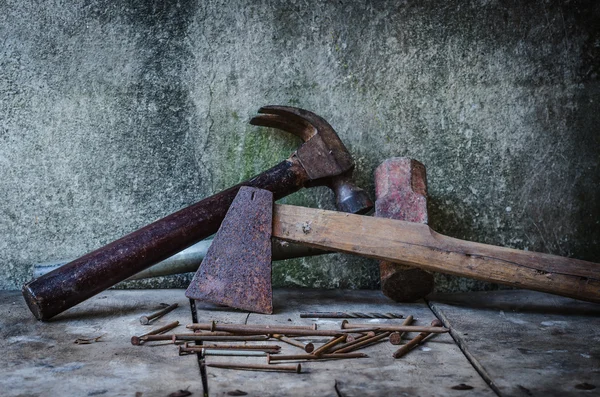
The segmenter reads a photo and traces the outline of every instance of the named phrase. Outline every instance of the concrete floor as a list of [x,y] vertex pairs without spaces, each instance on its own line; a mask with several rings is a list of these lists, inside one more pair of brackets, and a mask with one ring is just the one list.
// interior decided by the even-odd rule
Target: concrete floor
[[[387,342],[364,349],[369,357],[363,359],[303,363],[302,374],[251,372],[206,368],[209,396],[249,395],[254,396],[312,395],[319,396],[363,396],[367,395],[446,396],[471,395],[532,396],[598,395],[600,381],[600,306],[544,294],[525,291],[499,291],[437,296],[428,301],[411,304],[394,304],[376,291],[275,290],[275,314],[270,316],[252,314],[198,303],[199,322],[212,320],[253,324],[311,324],[315,322],[323,329],[339,327],[340,320],[301,319],[298,312],[311,310],[381,312],[397,312],[414,315],[419,325],[426,325],[437,315],[451,330],[451,334],[441,335],[396,361],[390,355],[397,348]],[[175,320],[185,325],[192,321],[189,303],[181,290],[110,290],[99,295],[46,323],[34,321],[18,291],[0,292],[0,363],[4,369],[0,382],[0,396],[166,396],[179,390],[188,390],[198,397],[204,394],[196,356],[178,356],[177,349],[171,343],[156,343],[137,347],[130,344],[130,337]],[[161,303],[180,303],[178,308],[150,326],[140,326],[139,317],[157,309]],[[102,336],[97,343],[75,344],[77,338],[92,338]],[[237,358],[236,362],[262,362],[264,358]],[[350,320],[377,324],[402,320]],[[226,357],[207,357],[206,362],[232,361]],[[283,345],[283,353],[298,353],[298,348]],[[181,332],[186,328],[182,326],[174,331]]]

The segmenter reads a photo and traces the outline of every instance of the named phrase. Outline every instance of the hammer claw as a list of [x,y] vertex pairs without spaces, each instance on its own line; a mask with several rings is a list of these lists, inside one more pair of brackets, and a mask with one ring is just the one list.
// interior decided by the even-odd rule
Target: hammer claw
[[325,129],[332,129],[330,125],[322,118],[314,113],[299,108],[271,105],[262,107],[258,111],[258,113],[265,114],[277,115],[287,120],[291,120],[309,126],[316,131],[321,131]]
[[252,118],[250,121],[250,125],[261,126],[271,128],[275,128],[292,134],[299,137],[305,142],[315,135],[317,131],[313,126],[303,121],[290,119],[279,115],[271,114],[262,114]]
[[[327,121],[314,113],[303,109],[291,107],[270,105],[261,107],[258,112],[264,115],[272,115],[279,116],[279,119],[272,119],[279,124],[288,125],[303,125],[311,129],[312,133],[303,137],[305,143],[294,154],[299,158],[302,165],[306,170],[311,180],[340,175],[350,171],[354,168],[354,163],[348,151],[335,131]],[[314,168],[311,164],[320,164],[319,169]]]

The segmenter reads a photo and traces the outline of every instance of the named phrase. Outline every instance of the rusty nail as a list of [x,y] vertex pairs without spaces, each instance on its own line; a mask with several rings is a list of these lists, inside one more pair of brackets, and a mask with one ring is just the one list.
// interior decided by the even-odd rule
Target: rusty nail
[[[403,332],[392,332],[390,335],[389,339],[390,343],[394,345],[398,345],[401,344],[402,337],[403,337],[405,333]],[[414,320],[413,316],[411,315],[406,318],[402,324],[403,325],[411,325]]]
[[238,329],[259,328],[263,329],[265,331],[271,331],[274,329],[285,329],[289,333],[295,330],[317,330],[317,324],[302,326],[285,325],[281,326],[277,325],[264,325],[242,324],[220,324],[212,320],[211,323],[194,323],[186,325],[186,328],[194,330],[203,330],[214,331],[222,327],[226,327]]
[[177,335],[176,339],[180,340],[195,341],[211,341],[215,342],[220,341],[265,341],[269,339],[269,337],[265,335],[228,335],[222,336],[218,335],[214,336],[210,335],[198,335],[193,334],[189,335]]
[[[391,331],[385,331],[387,332],[380,333],[370,338],[366,338],[359,342],[354,344],[345,346],[342,348],[336,351],[336,353],[347,353],[358,349],[363,347],[374,343],[387,337],[391,334]],[[411,324],[413,320],[413,316],[409,315],[402,323],[402,326],[407,326]]]
[[357,343],[347,345],[340,349],[335,351],[335,353],[343,354],[347,354],[352,351],[371,344],[380,340],[390,335],[390,331],[385,331],[387,332],[380,333],[368,338],[364,339]]
[[309,343],[305,343],[285,336],[280,334],[272,334],[271,336],[281,341],[300,348],[304,350],[306,353],[310,353],[314,351],[314,344],[310,342]]
[[402,332],[417,332],[440,333],[445,333],[449,331],[449,328],[441,327],[424,326],[394,325],[382,324],[375,327],[366,328],[370,326],[361,324],[355,324],[353,325],[343,322],[342,327],[344,331],[364,332],[364,330],[373,330],[395,332],[395,331]]
[[216,331],[212,332],[210,331],[194,330],[194,335],[211,336],[234,336],[235,334],[230,332]]
[[364,334],[364,333],[380,331],[380,329],[377,325],[373,327],[355,328],[341,329],[340,332],[345,333],[359,333]]
[[359,338],[355,338],[352,342],[347,339],[347,342],[341,345],[337,346],[336,346],[330,350],[330,353],[333,353],[338,352],[343,349],[347,347],[352,347],[350,346],[356,345],[366,340],[369,340],[377,335],[376,334],[375,332],[370,332]]
[[239,345],[235,344],[215,345],[200,345],[202,346],[195,345],[191,345],[187,341],[184,346],[186,348],[196,349],[203,348],[207,349],[234,350],[273,350],[277,351],[281,350],[281,346],[277,345],[263,344],[265,345]]
[[173,335],[171,334],[167,334],[169,335],[149,335],[140,337],[140,342],[159,341],[171,340],[173,339]]
[[178,307],[177,303],[170,305],[163,309],[147,316],[144,316],[140,317],[140,323],[143,325],[147,325],[153,320],[161,317]]
[[346,341],[347,335],[343,335],[338,337],[337,337],[326,343],[314,351],[313,350],[312,354],[317,356],[321,356],[325,353],[331,348],[337,345]]
[[145,342],[148,341],[159,341],[170,340],[174,342],[178,340],[186,341],[264,341],[269,339],[269,337],[264,335],[240,336],[236,335],[220,336],[205,335],[189,334],[170,334],[166,335],[151,335],[140,337],[140,340]]
[[288,372],[301,373],[301,364],[293,365],[276,365],[252,364],[240,365],[236,364],[216,363],[210,363],[205,366],[211,367],[228,369],[249,370],[277,371]]
[[[360,336],[356,336],[349,333],[345,344],[351,343],[355,343],[357,340],[368,337],[372,337],[376,335],[376,331],[369,331],[367,332],[359,333]],[[338,345],[336,348],[339,347]]]
[[317,330],[318,328],[317,324],[315,322],[314,324],[305,326],[299,325],[296,326],[292,325],[285,325],[281,326],[277,325],[264,325],[267,329],[276,326],[274,327],[283,328],[288,328],[292,330],[299,329],[313,330]]
[[401,344],[402,334],[399,332],[392,332],[389,337],[389,340],[392,345],[397,345]]
[[331,359],[340,359],[361,358],[368,357],[366,354],[362,353],[330,354],[325,354],[318,356],[311,354],[287,355],[279,355],[273,356],[267,353],[267,362],[269,363],[272,361],[303,360],[308,360]]
[[264,347],[256,349],[256,348],[251,349],[247,348],[249,346],[231,346],[205,345],[197,345],[189,346],[187,342],[184,346],[179,346],[179,355],[184,355],[181,353],[202,353],[207,349],[213,351],[238,351],[261,352],[266,353],[277,354],[280,352],[280,348],[270,348]]
[[[147,341],[159,341],[170,340],[174,342],[180,338],[193,337],[197,336],[198,335],[194,334],[188,333],[190,334],[165,334],[159,335],[155,334],[140,336],[140,341],[146,342]],[[194,339],[187,339],[190,340],[196,340]]]
[[[281,327],[271,326],[267,327],[263,326],[243,325],[235,324],[215,324],[213,330],[231,332],[237,334],[251,335],[274,334],[296,335],[301,336],[338,336],[345,333],[353,333],[363,331],[361,330],[318,330],[298,328]],[[367,330],[371,330],[374,328],[370,328]]]
[[[408,342],[397,350],[397,351],[393,353],[393,358],[399,358],[403,356],[411,350],[422,342],[425,338],[431,334],[427,332],[421,332],[421,333]],[[439,319],[434,319],[431,323],[431,327],[438,327],[443,325]]]
[[270,353],[278,354],[278,350],[266,352],[257,350],[222,350],[206,349],[201,347],[196,349],[192,348],[187,348],[180,346],[179,349],[179,355],[184,355],[181,353],[196,353],[201,352],[205,356],[265,356]]
[[179,325],[179,321],[176,321],[157,329],[151,331],[145,334],[138,336],[133,336],[131,337],[131,341],[132,345],[140,345],[142,342],[141,338],[147,336],[152,335],[156,335],[161,334],[170,330],[173,329]]

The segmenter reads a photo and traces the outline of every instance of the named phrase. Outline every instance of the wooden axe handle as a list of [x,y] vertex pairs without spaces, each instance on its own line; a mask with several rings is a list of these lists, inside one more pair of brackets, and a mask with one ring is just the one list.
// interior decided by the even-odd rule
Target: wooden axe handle
[[415,223],[286,205],[275,205],[273,219],[273,237],[318,248],[348,253],[415,266],[432,271],[462,276],[560,295],[593,302],[600,303],[600,264],[536,252],[524,251],[455,239],[437,233],[426,225]]

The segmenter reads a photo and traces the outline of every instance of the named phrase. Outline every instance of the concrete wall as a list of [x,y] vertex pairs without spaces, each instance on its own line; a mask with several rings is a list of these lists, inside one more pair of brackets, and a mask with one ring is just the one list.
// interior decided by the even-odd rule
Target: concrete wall
[[[0,10],[0,288],[18,288],[30,278],[30,266],[36,262],[82,255],[135,229],[274,165],[290,154],[299,142],[283,133],[250,126],[246,122],[264,104],[300,106],[320,114],[332,124],[356,158],[358,180],[373,192],[373,168],[391,156],[411,156],[428,167],[431,223],[439,232],[470,240],[600,261],[600,134],[599,130],[600,8],[596,1],[260,1],[152,1],[148,0],[71,2],[66,0],[2,0]],[[273,266],[276,285],[377,288],[378,270],[372,261],[337,254],[329,259],[317,258],[290,261]],[[332,196],[327,189],[315,189],[290,196],[285,202],[333,209]],[[441,289],[482,288],[481,284],[439,278]],[[186,277],[167,280],[161,285],[185,285]]]

